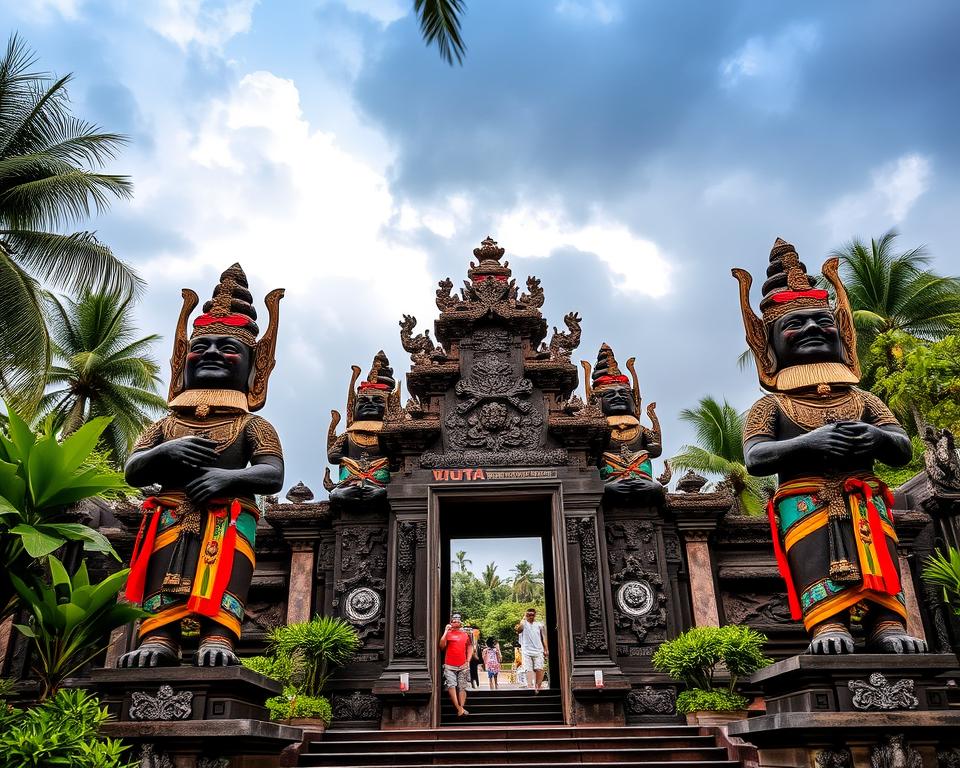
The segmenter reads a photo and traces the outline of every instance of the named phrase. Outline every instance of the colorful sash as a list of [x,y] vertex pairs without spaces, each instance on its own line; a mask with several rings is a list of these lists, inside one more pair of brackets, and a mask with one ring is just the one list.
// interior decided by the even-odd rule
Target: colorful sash
[[[126,600],[141,604],[155,615],[141,623],[140,634],[191,615],[206,616],[239,634],[243,608],[242,599],[229,590],[237,553],[249,560],[251,572],[255,562],[253,546],[259,510],[251,499],[211,499],[204,510],[195,510],[182,493],[150,497],[143,502],[144,515],[135,543],[125,593]],[[152,557],[166,548],[172,548],[170,569],[179,572],[165,574],[161,584],[147,584]],[[188,537],[199,536],[199,554],[191,558]],[[205,515],[205,525],[200,526],[199,515]],[[177,556],[178,551],[186,554],[186,559]]]
[[619,453],[605,452],[602,457],[603,464],[600,469],[601,478],[606,482],[624,479],[639,478],[652,481],[652,464],[647,451],[643,450],[626,454]]
[[384,486],[390,482],[389,460],[385,458],[366,459],[359,461],[344,457],[341,461],[339,479],[339,484],[345,486],[362,484],[365,480],[380,486]]
[[897,542],[891,511],[894,498],[885,484],[871,474],[840,478],[804,477],[781,484],[767,508],[775,554],[780,572],[784,579],[792,618],[803,618],[807,629],[865,599],[882,605],[905,617],[905,612],[898,568],[890,549],[890,541]]

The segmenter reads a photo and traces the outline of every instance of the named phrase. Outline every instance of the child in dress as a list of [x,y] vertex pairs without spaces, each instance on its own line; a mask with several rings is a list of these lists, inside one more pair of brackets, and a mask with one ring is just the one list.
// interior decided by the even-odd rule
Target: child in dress
[[500,669],[502,658],[499,645],[494,637],[488,637],[486,643],[486,647],[483,651],[483,663],[488,675],[490,689],[496,690],[498,686],[498,676]]

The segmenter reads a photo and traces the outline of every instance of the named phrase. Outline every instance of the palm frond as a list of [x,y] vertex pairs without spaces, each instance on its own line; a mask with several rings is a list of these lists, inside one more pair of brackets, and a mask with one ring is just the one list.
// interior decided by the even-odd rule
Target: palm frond
[[52,350],[40,303],[40,290],[35,280],[12,260],[0,241],[0,296],[4,297],[0,305],[0,391],[7,403],[29,418],[43,394],[45,370],[50,366]]
[[451,66],[455,57],[458,64],[462,64],[465,48],[460,29],[460,21],[464,8],[463,0],[414,0],[414,7],[420,23],[421,33],[427,45],[436,44],[442,58]]

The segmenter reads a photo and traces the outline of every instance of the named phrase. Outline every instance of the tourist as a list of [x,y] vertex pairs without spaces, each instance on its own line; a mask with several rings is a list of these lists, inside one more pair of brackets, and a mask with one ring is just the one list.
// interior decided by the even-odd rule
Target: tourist
[[471,688],[480,688],[479,673],[479,668],[481,660],[477,650],[479,637],[479,630],[470,630],[468,627],[467,631],[471,634],[472,642],[471,646],[473,651],[469,659]]
[[447,624],[439,642],[439,647],[444,653],[443,679],[458,716],[470,714],[464,707],[466,700],[466,690],[469,685],[470,672],[469,657],[474,654],[472,634],[463,630],[461,623],[461,617],[459,613],[453,613],[449,624]]
[[549,653],[547,640],[543,623],[536,620],[536,610],[531,607],[526,610],[524,620],[520,622],[521,650],[522,655],[527,687],[529,687],[532,677],[535,685],[535,693],[538,694],[543,681],[544,671],[544,662]]
[[513,666],[515,683],[521,687],[526,687],[526,680],[523,667],[522,649],[518,641],[514,645],[514,661]]
[[498,679],[502,658],[500,647],[498,642],[492,637],[488,637],[486,641],[486,647],[483,652],[483,664],[488,676],[489,686],[491,690],[496,690],[498,686]]

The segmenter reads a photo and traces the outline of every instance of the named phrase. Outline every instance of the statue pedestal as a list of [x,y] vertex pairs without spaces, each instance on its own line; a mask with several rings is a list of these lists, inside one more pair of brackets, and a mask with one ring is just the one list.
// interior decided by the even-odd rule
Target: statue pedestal
[[282,765],[281,754],[287,747],[301,743],[303,736],[302,729],[269,721],[264,700],[281,692],[281,684],[243,667],[205,668],[182,666],[173,668],[133,669],[103,669],[92,672],[90,683],[115,719],[102,728],[102,735],[134,744],[126,759],[140,759],[144,768],[171,766],[182,768],[267,768]]
[[948,696],[959,689],[960,663],[954,654],[899,655],[889,654],[857,654],[836,656],[801,655],[786,659],[754,674],[749,682],[763,690],[767,714],[729,725],[726,732],[758,747],[760,768],[893,768],[897,765],[936,768],[937,754],[960,746],[960,710],[951,708]]

